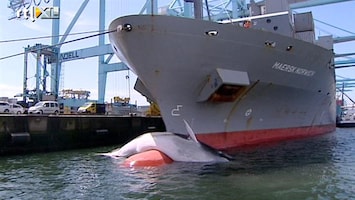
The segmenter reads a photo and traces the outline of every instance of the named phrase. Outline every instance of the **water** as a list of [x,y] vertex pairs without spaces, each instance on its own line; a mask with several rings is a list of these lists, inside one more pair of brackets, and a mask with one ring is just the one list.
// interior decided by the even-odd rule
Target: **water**
[[261,199],[265,200],[270,199],[308,199],[355,199],[355,127],[346,129],[339,129],[334,133],[306,139],[285,142],[240,150],[234,154],[237,160],[228,163],[218,164],[176,163],[162,167],[137,169],[121,167],[122,160],[97,155],[97,153],[111,151],[114,147],[101,148],[18,156],[4,157],[0,158],[0,199]]

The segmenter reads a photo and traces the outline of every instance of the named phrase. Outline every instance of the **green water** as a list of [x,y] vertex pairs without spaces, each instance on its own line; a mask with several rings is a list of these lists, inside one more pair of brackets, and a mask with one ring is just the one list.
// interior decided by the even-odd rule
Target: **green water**
[[240,150],[234,153],[236,159],[228,163],[218,164],[176,163],[156,168],[126,168],[121,166],[122,160],[105,157],[96,154],[109,151],[116,147],[110,147],[20,156],[0,157],[0,199],[264,199],[310,199],[355,199],[355,129],[338,129],[335,133],[313,138],[285,142]]

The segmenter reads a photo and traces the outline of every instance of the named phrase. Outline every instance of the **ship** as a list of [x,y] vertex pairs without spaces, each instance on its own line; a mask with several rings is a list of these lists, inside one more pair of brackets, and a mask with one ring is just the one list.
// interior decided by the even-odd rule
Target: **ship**
[[312,12],[298,13],[290,12],[288,0],[267,0],[261,5],[255,3],[249,7],[251,15],[236,19],[226,19],[217,21],[207,20],[202,16],[197,16],[196,7],[201,5],[195,1],[195,18],[160,15],[132,15],[120,17],[112,21],[109,27],[109,39],[115,53],[138,77],[135,88],[150,100],[158,104],[167,132],[187,134],[184,120],[190,125],[200,142],[218,150],[229,150],[245,146],[313,136],[333,132],[336,127],[336,110],[334,58],[332,36],[324,36],[315,38]]

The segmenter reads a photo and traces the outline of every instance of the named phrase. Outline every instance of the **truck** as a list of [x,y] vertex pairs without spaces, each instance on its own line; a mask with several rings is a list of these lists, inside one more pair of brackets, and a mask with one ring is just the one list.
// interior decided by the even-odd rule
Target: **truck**
[[105,114],[106,112],[106,105],[101,103],[93,102],[86,102],[85,104],[78,108],[78,113],[82,113],[95,114]]

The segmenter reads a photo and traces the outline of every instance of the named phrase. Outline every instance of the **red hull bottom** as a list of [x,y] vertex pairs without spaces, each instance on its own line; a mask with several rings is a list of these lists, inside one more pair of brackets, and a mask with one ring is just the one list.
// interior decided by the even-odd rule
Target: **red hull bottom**
[[197,134],[198,140],[216,149],[223,150],[227,150],[245,146],[255,145],[275,142],[285,140],[300,138],[302,138],[319,135],[335,131],[336,125],[334,124],[328,124],[330,125],[325,125],[306,127],[289,128],[279,129],[271,129],[248,131],[226,132],[206,134]]

